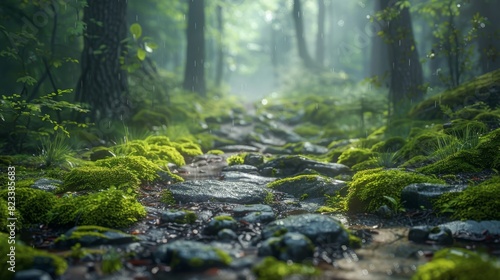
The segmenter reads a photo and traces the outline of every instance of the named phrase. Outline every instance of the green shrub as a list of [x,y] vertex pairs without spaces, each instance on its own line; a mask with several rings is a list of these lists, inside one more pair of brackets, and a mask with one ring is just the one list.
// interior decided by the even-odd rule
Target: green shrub
[[[46,214],[48,213],[55,203],[56,198],[55,195],[49,192],[41,190],[25,187],[16,187],[15,194],[15,208],[21,213],[23,223],[28,224],[33,224],[42,223],[46,222]],[[0,196],[3,200],[7,201],[8,194],[8,190],[4,190],[0,191]]]
[[500,266],[498,261],[471,251],[461,248],[446,248],[435,252],[432,261],[431,261],[418,267],[416,272],[411,279],[414,280],[446,280],[450,279],[461,280],[466,280],[497,279],[500,274]]
[[73,169],[66,176],[63,184],[58,190],[58,192],[79,191],[95,191],[107,189],[113,186],[120,189],[128,189],[130,188],[135,190],[139,188],[140,181],[133,173],[128,170],[118,166],[113,168],[89,165]]
[[160,169],[158,166],[145,158],[141,156],[121,156],[119,157],[114,157],[96,161],[94,165],[98,166],[112,168],[123,168],[129,171],[135,175],[141,182],[151,182],[159,177],[157,173]]
[[92,225],[116,228],[123,228],[131,225],[146,215],[146,209],[138,202],[134,196],[124,191],[115,188],[111,188],[103,191],[80,196],[68,196],[59,199],[53,209],[49,212],[50,223],[63,226],[74,225]]
[[391,197],[399,201],[402,189],[406,186],[415,183],[444,183],[443,180],[437,179],[419,174],[398,170],[392,170],[372,169],[370,170],[360,171],[353,176],[352,181],[348,183],[347,210],[353,212],[373,212],[383,205],[388,203],[384,196]]
[[434,202],[434,207],[442,212],[452,212],[452,219],[471,220],[500,220],[500,212],[497,210],[500,209],[500,177],[496,176],[476,186],[469,186],[467,189],[460,193],[450,193],[442,196]]
[[374,153],[367,149],[357,148],[352,148],[344,151],[340,156],[338,160],[338,163],[346,165],[350,167],[354,166],[354,165],[370,159],[370,158],[374,156]]

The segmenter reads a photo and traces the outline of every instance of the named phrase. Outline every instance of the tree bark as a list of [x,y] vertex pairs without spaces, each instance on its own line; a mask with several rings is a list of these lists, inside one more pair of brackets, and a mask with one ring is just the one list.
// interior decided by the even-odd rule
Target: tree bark
[[110,0],[106,1],[96,0],[88,0],[88,5],[85,7],[83,20],[86,25],[86,32],[84,35],[84,46],[81,59],[82,71],[77,87],[77,101],[89,104],[91,108],[90,118],[94,121],[104,118],[121,119],[128,110],[126,96],[128,92],[127,72],[121,68],[120,58],[123,57],[126,47],[123,42],[127,36],[127,24],[126,20],[127,0]]
[[205,73],[204,69],[205,59],[205,42],[204,35],[205,23],[204,0],[188,0],[188,24],[186,32],[187,40],[187,46],[186,61],[183,86],[185,90],[195,92],[203,96],[206,94]]
[[388,9],[392,8],[397,9],[398,15],[390,21],[387,22],[386,29],[387,39],[388,43],[390,72],[391,77],[389,97],[392,107],[392,118],[398,118],[404,116],[412,105],[422,100],[425,92],[423,85],[423,73],[414,37],[411,18],[408,8],[401,9],[389,5],[390,0],[381,0],[382,7]]
[[217,51],[216,72],[215,80],[215,84],[218,88],[221,85],[223,77],[224,63],[223,40],[223,9],[222,7],[219,3],[216,8],[216,23],[218,32]]
[[317,29],[316,46],[316,63],[320,66],[324,66],[325,46],[325,4],[324,0],[319,0],[317,1],[318,5],[318,10],[317,25],[318,31]]
[[293,0],[293,11],[292,16],[294,21],[296,37],[297,41],[298,53],[300,58],[304,64],[305,68],[311,69],[315,68],[315,64],[309,53],[307,49],[304,32],[303,15],[301,4],[300,0]]

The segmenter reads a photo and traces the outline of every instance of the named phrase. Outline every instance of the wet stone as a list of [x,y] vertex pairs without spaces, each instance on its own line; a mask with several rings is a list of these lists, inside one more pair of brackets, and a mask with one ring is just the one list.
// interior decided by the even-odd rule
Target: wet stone
[[216,216],[208,223],[204,229],[204,233],[209,235],[213,235],[218,234],[221,230],[225,229],[229,229],[234,230],[236,229],[238,225],[236,221],[237,220],[235,220],[229,216]]
[[301,214],[274,221],[270,223],[263,229],[262,234],[263,240],[287,232],[295,232],[303,234],[309,238],[314,244],[319,245],[325,243],[335,243],[341,245],[349,245],[349,240],[348,233],[342,226],[340,222],[328,216],[317,214]]
[[320,176],[316,176],[312,177],[309,176],[305,177],[300,177],[295,180],[287,180],[281,181],[281,183],[273,187],[274,190],[287,193],[292,195],[297,198],[299,198],[306,194],[308,198],[317,198],[319,197],[324,198],[325,194],[332,195],[339,191],[346,186],[345,182],[324,177]]
[[308,258],[313,257],[314,250],[314,246],[310,239],[306,236],[302,234],[298,233],[289,232],[279,237],[271,237],[264,241],[258,252],[258,256],[272,256],[278,259],[283,261],[287,261],[300,262]]
[[194,219],[192,218],[196,219],[196,217],[189,217],[189,213],[185,211],[166,210],[168,211],[163,211],[161,215],[161,222],[164,223],[172,222],[174,223],[178,223],[185,224],[183,223],[195,222],[191,220]]
[[242,204],[250,204],[263,202],[267,194],[266,190],[263,186],[259,186],[252,183],[214,180],[194,180],[173,184],[168,187],[173,195],[175,201],[183,203],[196,202],[206,202],[210,201],[215,202],[222,202]]
[[245,173],[240,172],[236,172],[230,171],[232,172],[226,172],[222,173],[222,175],[225,181],[232,181],[241,182],[252,183],[258,185],[264,185],[275,180],[275,178],[263,177],[262,176]]
[[258,166],[264,163],[264,158],[262,154],[250,153],[249,153],[245,156],[244,163],[247,165]]
[[465,221],[454,221],[439,225],[446,227],[450,229],[454,237],[467,240],[478,241],[486,241],[488,238],[488,236],[496,236],[500,235],[500,221],[478,221],[469,220]]
[[325,147],[310,143],[311,142],[304,142],[301,152],[301,153],[306,154],[314,154],[319,155],[324,154],[328,152],[328,149]]
[[241,165],[237,165],[227,166],[222,169],[222,172],[227,172],[232,171],[244,173],[254,174],[258,174],[258,170],[257,167],[250,165],[243,164]]
[[238,205],[233,208],[233,213],[235,217],[240,217],[245,215],[251,212],[273,212],[273,210],[271,206],[263,204],[252,204],[248,205]]
[[218,147],[216,148],[225,152],[225,153],[236,152],[258,152],[258,148],[253,146],[243,145],[225,145],[227,146]]
[[432,209],[432,202],[443,194],[451,192],[461,192],[468,187],[465,185],[447,185],[427,183],[417,183],[406,186],[401,193],[401,201],[403,201],[403,206],[407,209],[420,209],[422,205],[427,209]]
[[275,220],[275,214],[272,212],[251,212],[240,219],[240,220],[245,221],[249,223],[258,223],[265,224],[271,222]]
[[124,244],[131,243],[137,241],[137,237],[133,235],[127,234],[118,230],[95,226],[77,226],[79,227],[74,227],[69,230],[55,241],[55,246],[58,248],[69,248],[75,244],[80,243],[82,247],[96,246],[101,245],[111,245]]
[[434,227],[430,226],[416,226],[411,228],[408,235],[408,239],[416,243],[432,243],[438,245],[451,245],[454,241],[452,233],[450,229],[444,226],[438,226]]
[[238,237],[236,233],[231,229],[227,228],[224,228],[217,233],[219,240],[224,241],[229,241],[236,240]]
[[60,185],[64,182],[63,181],[55,179],[46,178],[42,178],[38,180],[30,187],[32,188],[46,191],[51,192],[55,191],[59,185]]
[[261,166],[261,175],[266,176],[274,176],[285,177],[292,176],[296,174],[300,173],[307,169],[311,169],[323,175],[334,177],[338,175],[351,173],[350,168],[342,164],[332,163],[324,163],[306,158],[301,156],[282,156],[275,159],[271,160],[267,162]]
[[231,260],[228,254],[220,249],[214,247],[200,242],[190,241],[174,241],[174,242],[158,246],[154,253],[154,258],[157,263],[163,263],[169,265],[174,272],[186,272],[201,271],[215,267],[225,267],[229,265]]
[[42,270],[36,269],[31,269],[27,270],[17,271],[14,275],[13,280],[53,280],[52,276],[48,273]]

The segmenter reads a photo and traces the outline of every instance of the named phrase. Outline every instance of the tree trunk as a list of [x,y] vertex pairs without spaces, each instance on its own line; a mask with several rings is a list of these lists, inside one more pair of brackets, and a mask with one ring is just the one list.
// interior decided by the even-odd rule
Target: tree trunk
[[125,46],[123,41],[127,36],[127,25],[126,20],[127,0],[110,0],[106,1],[94,0],[88,0],[88,5],[85,7],[83,20],[86,25],[86,32],[84,35],[84,46],[81,59],[82,71],[77,87],[77,101],[89,104],[91,108],[90,118],[94,121],[104,118],[119,119],[124,118],[123,114],[128,111],[126,96],[128,91],[127,74],[121,67],[120,58],[124,56]]
[[205,55],[204,24],[205,26],[204,0],[188,0],[188,24],[186,32],[187,38],[187,46],[186,61],[183,86],[186,90],[195,92],[203,96],[206,94],[205,73],[204,69]]
[[324,65],[325,47],[325,12],[325,4],[324,0],[318,0],[318,12],[317,25],[318,31],[317,29],[316,46],[316,62],[319,66],[323,66]]
[[400,9],[396,7],[389,6],[389,0],[381,0],[384,8],[391,8],[396,9],[398,15],[386,24],[387,29],[386,31],[388,44],[390,72],[391,77],[389,97],[392,107],[392,118],[398,118],[404,116],[412,105],[422,100],[425,92],[423,85],[423,72],[415,42],[410,14],[408,8]]
[[[370,70],[370,77],[376,76],[380,82],[384,82],[390,71],[389,66],[388,50],[388,46],[381,37],[376,35],[375,33],[379,29],[375,29],[370,32],[374,32],[372,38],[371,47]],[[381,4],[381,0],[376,0],[374,4],[374,14],[382,10]],[[380,22],[374,22],[371,26],[379,26]]]
[[480,62],[482,73],[486,73],[500,68],[500,19],[497,12],[500,8],[500,1],[488,1],[483,0],[471,2],[478,8],[474,8],[480,13],[481,16],[488,18],[484,28],[480,29],[479,33],[478,42],[480,58]]
[[298,53],[300,58],[303,62],[305,67],[309,69],[315,68],[314,62],[308,52],[304,34],[303,14],[300,0],[293,0],[293,12],[292,16],[294,21],[296,36],[297,41]]
[[219,3],[216,8],[216,23],[218,32],[217,51],[216,71],[215,82],[216,87],[220,87],[223,77],[224,62],[223,43],[223,9],[222,7]]

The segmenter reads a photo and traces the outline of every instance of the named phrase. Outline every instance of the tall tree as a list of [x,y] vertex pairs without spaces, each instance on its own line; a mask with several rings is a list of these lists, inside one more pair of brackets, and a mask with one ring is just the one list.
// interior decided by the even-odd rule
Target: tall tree
[[91,119],[95,121],[102,118],[107,118],[118,119],[123,117],[123,114],[127,107],[126,95],[128,91],[127,76],[127,72],[122,69],[120,61],[124,56],[125,48],[124,40],[127,38],[127,24],[126,20],[127,0],[110,0],[106,1],[96,0],[88,0],[88,5],[85,7],[83,20],[86,26],[86,31],[84,35],[84,46],[81,59],[82,71],[77,87],[77,101],[86,103],[91,106]]
[[[380,36],[372,36],[371,47],[370,70],[370,76],[377,76],[380,82],[389,72],[388,46]],[[374,12],[377,13],[382,10],[381,4],[382,4],[380,0],[376,0],[374,3]],[[376,22],[372,26],[378,27],[382,23]],[[372,30],[373,33],[377,32],[377,30]]]
[[311,69],[315,68],[315,64],[309,53],[307,49],[304,32],[303,13],[300,0],[293,0],[293,8],[292,17],[294,21],[296,37],[299,56],[303,63],[306,68]]
[[205,57],[205,40],[204,36],[205,22],[204,0],[188,0],[188,23],[186,31],[187,39],[187,46],[186,61],[183,86],[186,90],[195,92],[201,95],[206,95],[205,73],[204,69]]
[[218,88],[221,85],[223,77],[224,63],[224,59],[223,36],[223,8],[222,6],[219,2],[216,7],[216,25],[218,33],[217,44],[217,52],[216,56],[217,56],[215,72],[216,72],[215,80],[215,84]]
[[389,52],[390,77],[390,82],[389,99],[392,106],[391,117],[396,118],[404,115],[412,104],[423,99],[425,91],[423,87],[423,72],[415,42],[410,13],[408,5],[398,5],[399,2],[388,0],[381,0],[381,6],[384,10],[382,18],[386,22],[384,33]]
[[317,29],[316,44],[316,63],[321,66],[325,65],[324,64],[325,48],[325,12],[326,14],[325,8],[325,4],[324,0],[317,0],[318,12],[317,21],[317,25],[318,31]]

